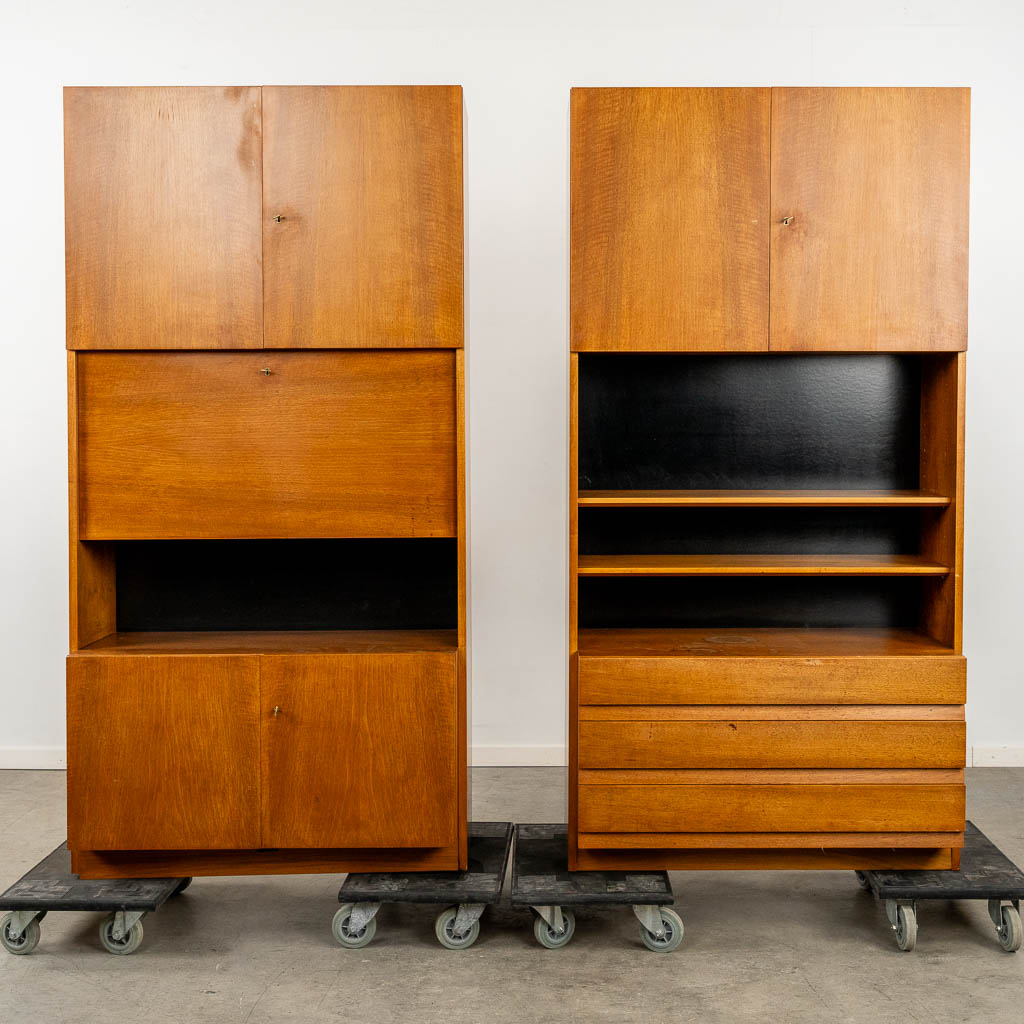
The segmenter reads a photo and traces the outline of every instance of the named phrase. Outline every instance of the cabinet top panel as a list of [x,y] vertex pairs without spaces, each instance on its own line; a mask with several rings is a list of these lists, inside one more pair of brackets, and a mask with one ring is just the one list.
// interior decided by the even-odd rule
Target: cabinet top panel
[[262,247],[260,221],[262,166],[260,89],[255,87],[148,87],[140,88],[71,88],[64,91],[67,344],[70,349],[247,348],[262,345]]
[[662,89],[573,89],[571,105],[571,344],[576,351],[762,351],[768,348],[768,246],[770,89]]

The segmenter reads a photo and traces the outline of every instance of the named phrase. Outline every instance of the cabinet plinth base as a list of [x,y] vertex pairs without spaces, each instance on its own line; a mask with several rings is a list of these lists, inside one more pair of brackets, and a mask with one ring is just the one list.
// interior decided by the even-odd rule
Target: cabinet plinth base
[[435,848],[198,850],[180,851],[109,851],[71,850],[72,870],[83,879],[264,874],[289,874],[403,871],[458,871],[460,862],[458,844],[445,847]]

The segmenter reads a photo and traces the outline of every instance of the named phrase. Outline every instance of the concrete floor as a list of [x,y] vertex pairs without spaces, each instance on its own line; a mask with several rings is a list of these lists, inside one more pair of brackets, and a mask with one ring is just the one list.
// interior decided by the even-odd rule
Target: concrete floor
[[[677,906],[687,927],[683,946],[673,955],[652,954],[640,945],[633,916],[626,909],[581,911],[575,940],[563,951],[549,952],[535,944],[528,915],[506,909],[488,911],[479,943],[466,952],[447,952],[435,942],[430,908],[385,907],[374,944],[360,951],[344,951],[331,939],[330,926],[340,879],[335,875],[198,879],[186,894],[145,920],[145,943],[133,957],[111,957],[98,947],[96,914],[50,914],[37,951],[27,958],[0,954],[0,1020],[105,1024],[176,1022],[345,1022],[349,1024],[554,1022],[831,1022],[1014,1022],[1024,1021],[1024,955],[1001,952],[983,903],[923,905],[917,951],[908,955],[897,952],[881,905],[860,890],[849,872],[673,874]],[[0,772],[0,891],[62,840],[65,828],[63,772]],[[476,819],[564,821],[564,771],[557,769],[475,769],[473,798]],[[968,772],[968,815],[1018,863],[1024,864],[1024,769],[988,769]]]

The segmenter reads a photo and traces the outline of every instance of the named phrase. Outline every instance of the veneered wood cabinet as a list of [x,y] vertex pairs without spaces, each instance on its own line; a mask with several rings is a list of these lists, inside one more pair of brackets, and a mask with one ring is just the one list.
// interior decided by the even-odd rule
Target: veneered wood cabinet
[[569,869],[868,868],[956,868],[963,843],[966,669],[961,636],[969,93],[961,89],[577,89],[572,94],[569,556]]
[[571,345],[573,351],[958,351],[966,348],[969,139],[969,89],[892,88],[603,88],[572,90]]
[[463,336],[463,216],[462,91],[458,86],[332,87],[263,87],[237,88],[70,88],[65,90],[65,177],[68,349],[461,348]]
[[453,870],[467,866],[466,593],[461,90],[456,87],[68,89],[65,93],[67,235],[71,653],[68,659],[69,841],[74,871],[91,878],[302,871]]

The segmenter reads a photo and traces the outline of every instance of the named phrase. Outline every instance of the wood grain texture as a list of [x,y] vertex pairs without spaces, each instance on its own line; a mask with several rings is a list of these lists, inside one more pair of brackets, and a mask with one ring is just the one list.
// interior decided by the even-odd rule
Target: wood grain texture
[[236,656],[118,658],[71,655],[67,661],[68,783],[68,843],[74,850],[246,848],[259,846],[259,663],[256,657]]
[[772,90],[771,143],[771,349],[782,351],[839,350],[917,351],[966,349],[967,342],[967,303],[970,95],[969,89],[907,88],[776,88]]
[[66,88],[64,94],[65,200],[67,343],[69,349],[260,348],[263,332],[261,211],[262,149],[260,88],[174,87],[170,88]]
[[72,851],[72,870],[83,878],[122,878],[293,874],[365,872],[450,871],[458,870],[459,856],[457,845],[442,848],[366,849],[261,849],[178,851]]
[[578,572],[579,576],[668,576],[725,575],[742,576],[785,575],[875,576],[946,575],[950,568],[923,556],[907,555],[850,554],[846,555],[796,554],[763,555],[759,554],[671,555],[646,554],[642,555],[584,555],[579,557]]
[[921,392],[921,444],[920,477],[923,485],[943,487],[953,498],[951,505],[938,514],[922,520],[921,552],[928,557],[941,559],[953,569],[947,576],[926,585],[922,624],[929,634],[958,651],[962,650],[964,493],[966,354],[934,355],[923,361]]
[[455,536],[456,527],[455,367],[451,352],[338,352],[85,353],[78,360],[80,534],[89,539]]
[[865,784],[872,785],[964,784],[966,771],[962,768],[927,769],[889,768],[839,769],[813,768],[791,769],[775,768],[621,769],[581,770],[578,774],[579,785],[707,786],[712,785],[788,785],[792,784],[831,785]]
[[895,832],[962,831],[964,820],[964,787],[959,785],[855,785],[810,785],[670,786],[588,785],[579,787],[579,823],[581,832]]
[[[826,836],[822,835],[821,840],[804,849],[710,849],[579,850],[579,870],[619,871],[636,870],[881,870],[956,870],[959,866],[959,850],[946,847],[904,849],[894,845],[890,848],[850,848],[832,849],[825,846]],[[944,833],[934,833],[937,839]]]
[[571,94],[571,344],[575,351],[764,351],[768,344],[769,89],[577,88]]
[[456,653],[365,655],[267,655],[261,658],[261,716],[263,804],[261,845],[268,847],[448,847],[458,840]]
[[577,811],[579,682],[578,635],[578,538],[579,526],[578,499],[579,385],[579,355],[570,351],[568,374],[568,566],[567,594],[568,598],[568,644],[567,791],[567,864],[569,870],[576,870],[578,823]]
[[899,833],[887,832],[871,833],[859,832],[843,833],[800,832],[794,833],[639,833],[632,834],[590,833],[579,836],[582,849],[648,849],[652,847],[667,849],[717,849],[732,850],[752,847],[766,849],[800,849],[826,846],[832,849],[878,847],[885,849],[926,849],[938,846],[953,847],[963,845],[963,834],[955,832],[915,832]]
[[458,617],[457,630],[458,645],[456,699],[457,720],[456,729],[456,772],[458,788],[457,808],[459,860],[460,871],[468,869],[468,833],[471,803],[472,721],[469,646],[469,566],[468,509],[466,395],[466,350],[461,348],[455,354],[456,408],[456,500]]
[[950,505],[950,496],[921,490],[767,490],[585,490],[579,492],[578,505],[590,507],[883,507],[942,507]]
[[263,87],[265,133],[264,167],[265,341],[266,347],[309,348],[461,347],[463,343],[463,287],[462,92],[459,86],[325,87]]
[[579,721],[626,722],[675,721],[688,722],[711,721],[815,721],[822,722],[845,721],[928,721],[961,722],[965,721],[965,710],[962,704],[938,705],[830,704],[743,705],[702,704],[698,705],[662,705],[580,706]]
[[280,653],[303,654],[387,654],[453,652],[458,648],[456,630],[332,630],[286,631],[262,630],[139,632],[113,632],[79,651],[82,656],[99,655],[106,657],[134,656],[140,654],[257,654]]
[[586,721],[579,724],[579,765],[581,769],[657,769],[920,768],[962,768],[965,756],[966,728],[963,722],[895,721],[786,721],[781,712],[776,720],[753,721],[723,717],[721,721]]

